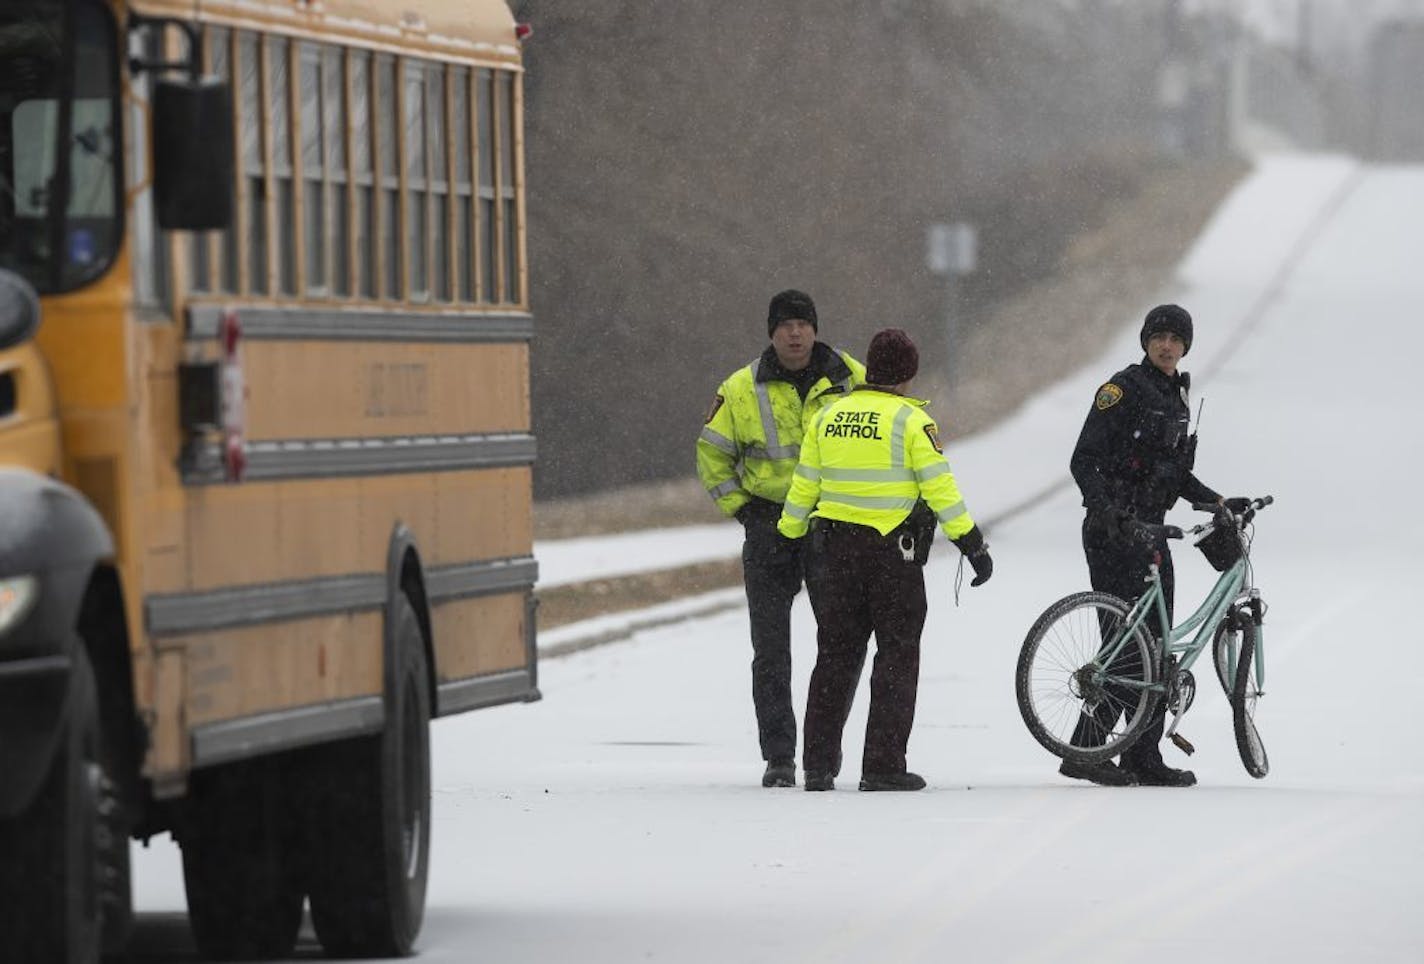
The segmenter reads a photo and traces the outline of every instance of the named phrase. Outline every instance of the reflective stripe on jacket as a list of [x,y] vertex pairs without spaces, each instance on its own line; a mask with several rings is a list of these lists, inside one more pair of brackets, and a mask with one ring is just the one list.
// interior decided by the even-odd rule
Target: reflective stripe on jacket
[[974,525],[948,463],[939,448],[934,421],[922,410],[925,402],[878,390],[859,388],[848,397],[823,408],[803,442],[799,464],[778,525],[780,533],[794,539],[804,535],[813,516],[871,526],[885,536],[902,523],[921,497],[928,505],[951,540],[966,534]]
[[697,440],[697,467],[701,482],[724,514],[732,515],[755,496],[779,503],[785,500],[799,456],[801,440],[820,409],[864,382],[865,367],[848,354],[817,342],[811,363],[819,364],[824,374],[813,383],[803,403],[794,385],[768,376],[761,357],[734,372],[719,387],[716,402]]

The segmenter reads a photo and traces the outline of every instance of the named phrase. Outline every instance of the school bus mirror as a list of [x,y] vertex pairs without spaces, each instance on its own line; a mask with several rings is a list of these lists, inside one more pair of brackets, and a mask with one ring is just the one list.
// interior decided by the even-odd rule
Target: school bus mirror
[[231,86],[214,77],[192,80],[163,79],[156,82],[153,103],[153,186],[156,215],[159,226],[167,230],[210,230],[227,228],[233,219],[234,153]]
[[186,363],[178,365],[179,409],[181,427],[190,434],[213,431],[219,427],[221,419],[221,372],[219,362]]
[[39,325],[40,319],[39,301],[35,291],[25,279],[11,271],[0,269],[0,350],[5,350],[25,343],[33,336]]

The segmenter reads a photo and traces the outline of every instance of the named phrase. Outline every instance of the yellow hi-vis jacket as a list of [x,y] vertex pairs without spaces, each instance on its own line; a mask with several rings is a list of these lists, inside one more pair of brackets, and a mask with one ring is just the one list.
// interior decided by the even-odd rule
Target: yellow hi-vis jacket
[[780,503],[784,501],[796,467],[802,439],[816,413],[829,401],[840,398],[864,381],[865,367],[848,354],[818,342],[813,348],[811,363],[824,374],[812,384],[803,403],[794,385],[771,377],[775,373],[766,353],[733,373],[721,385],[696,444],[698,473],[702,483],[723,513],[731,517],[754,496]]
[[958,539],[975,526],[939,444],[936,424],[923,410],[925,402],[874,389],[861,388],[819,411],[802,444],[800,459],[777,529],[790,539],[805,536],[812,516],[871,526],[885,536],[902,523],[922,497],[949,538]]

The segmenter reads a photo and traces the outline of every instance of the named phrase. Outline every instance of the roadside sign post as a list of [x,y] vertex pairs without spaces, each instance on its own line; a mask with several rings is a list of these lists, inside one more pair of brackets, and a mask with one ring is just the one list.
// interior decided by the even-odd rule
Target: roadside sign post
[[973,272],[977,265],[977,232],[975,226],[966,222],[935,222],[928,227],[926,261],[929,272],[944,278],[944,303],[945,333],[947,349],[946,376],[952,386],[957,367],[956,360],[962,348],[961,342],[962,328],[956,303],[956,280]]

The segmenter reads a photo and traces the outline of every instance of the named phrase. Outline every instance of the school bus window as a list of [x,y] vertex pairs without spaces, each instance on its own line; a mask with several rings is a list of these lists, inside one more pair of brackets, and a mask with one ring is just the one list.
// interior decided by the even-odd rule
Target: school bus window
[[379,205],[377,231],[382,241],[383,283],[382,296],[389,300],[398,300],[403,296],[402,273],[402,224],[400,214],[400,182],[397,155],[395,61],[391,56],[379,55],[375,59],[376,84],[375,125],[381,201]]
[[311,43],[300,43],[298,47],[299,126],[301,139],[302,217],[304,233],[304,287],[308,294],[322,296],[327,294],[326,212],[324,142],[321,64],[320,49]]
[[430,65],[426,73],[426,97],[429,145],[428,171],[431,199],[431,258],[432,292],[434,298],[442,302],[451,301],[450,278],[450,260],[449,147],[446,137],[447,103],[445,93],[445,69],[438,65]]
[[407,61],[404,65],[404,104],[403,117],[405,140],[407,251],[409,266],[409,297],[415,301],[428,298],[428,286],[426,250],[428,237],[428,205],[426,161],[426,118],[424,65]]
[[[0,5],[0,48],[5,51],[0,72],[0,266],[23,274],[42,294],[68,290],[94,279],[111,264],[120,243],[119,199],[122,185],[121,158],[117,144],[117,41],[112,20],[101,4],[76,4],[71,22],[76,33],[72,94],[64,81],[63,30],[66,4],[52,1]],[[71,191],[65,211],[55,211],[49,188],[61,163],[69,164]],[[56,150],[62,94],[73,97],[69,145],[62,157]]]
[[477,157],[478,165],[480,242],[478,248],[480,264],[480,296],[483,301],[497,300],[496,285],[496,235],[494,181],[494,160],[492,130],[493,83],[490,70],[479,70],[477,76],[476,100],[477,106]]
[[[214,266],[222,256],[224,241],[223,235],[210,232],[194,232],[190,235],[189,248],[190,252],[189,289],[194,292],[209,292],[214,290]],[[227,31],[216,28],[207,28],[204,32],[204,72],[226,80],[227,58],[226,46],[228,35]]]
[[350,113],[350,139],[352,155],[352,178],[354,191],[356,271],[359,277],[356,289],[363,298],[375,300],[378,296],[376,265],[375,206],[375,181],[372,160],[371,138],[375,129],[371,116],[371,85],[370,54],[352,49],[349,54],[351,108]]
[[[169,239],[157,226],[150,192],[141,192],[146,201],[135,206],[133,227],[134,247],[138,256],[132,259],[133,296],[136,303],[165,315],[169,314],[171,305],[169,251]],[[152,61],[166,59],[163,30],[149,29],[130,36],[130,54],[142,60]],[[151,100],[153,88],[152,76],[144,74],[134,78],[133,82],[141,100]],[[148,117],[135,105],[133,116],[134,130],[145,130]],[[151,170],[151,158],[148,165]]]
[[518,245],[516,198],[514,183],[515,158],[514,131],[514,76],[510,72],[502,71],[497,74],[500,154],[499,187],[503,228],[502,258],[504,271],[502,289],[504,302],[515,302],[519,300],[517,259]]
[[453,194],[456,211],[455,244],[455,261],[459,301],[473,302],[475,297],[473,268],[476,250],[474,197],[471,183],[472,156],[469,89],[470,77],[469,71],[463,68],[453,68],[450,75],[453,123]]
[[266,294],[268,290],[267,251],[267,195],[265,173],[265,134],[263,121],[261,71],[261,48],[258,36],[244,31],[239,37],[238,56],[240,133],[241,149],[239,158],[243,181],[240,189],[244,196],[241,237],[248,252],[245,294]]
[[[239,292],[239,249],[236,218],[232,224],[214,237],[213,242],[217,249],[218,274],[222,292],[235,294]],[[209,58],[211,72],[227,83],[231,83],[232,73],[232,60],[231,53],[234,37],[230,31],[214,28],[209,31],[208,41],[205,46]]]
[[280,294],[293,295],[297,294],[295,239],[295,214],[293,144],[290,103],[290,43],[283,38],[267,37],[267,64],[269,85],[265,93],[268,108],[272,150],[270,171],[276,205],[274,220],[269,223],[269,243],[276,249],[279,287]]
[[193,232],[189,246],[190,255],[189,276],[189,288],[192,292],[199,293],[211,291],[212,287],[211,272],[211,240],[207,232]]
[[324,193],[327,208],[330,213],[330,236],[331,292],[337,297],[348,297],[351,291],[349,259],[349,212],[347,190],[347,137],[346,104],[343,53],[339,48],[325,47],[322,51],[322,112],[324,127],[326,178]]

